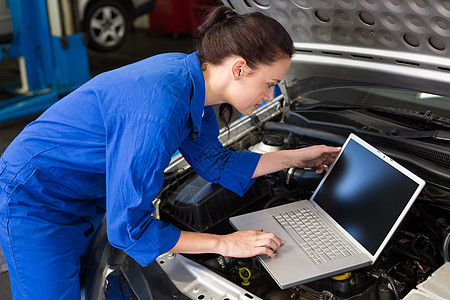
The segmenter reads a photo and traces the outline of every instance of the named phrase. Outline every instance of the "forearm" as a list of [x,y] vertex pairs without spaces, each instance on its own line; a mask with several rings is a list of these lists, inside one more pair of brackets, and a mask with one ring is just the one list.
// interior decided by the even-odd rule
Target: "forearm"
[[177,243],[169,252],[178,253],[197,254],[200,253],[215,253],[220,254],[220,236],[212,234],[185,231],[181,231],[179,239]]
[[291,167],[291,160],[289,151],[277,151],[279,152],[266,153],[261,155],[260,159],[252,177],[255,178],[263,175],[268,174],[275,172]]

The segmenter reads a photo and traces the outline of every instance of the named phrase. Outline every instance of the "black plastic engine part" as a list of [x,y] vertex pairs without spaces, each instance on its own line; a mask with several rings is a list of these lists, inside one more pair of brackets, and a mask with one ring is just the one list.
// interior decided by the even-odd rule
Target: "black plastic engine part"
[[308,170],[297,168],[289,168],[286,173],[286,186],[290,189],[301,187],[307,190],[311,191],[315,190],[323,177],[324,174],[318,174],[313,170]]
[[264,136],[262,140],[263,143],[270,146],[282,146],[284,143],[284,139],[282,136],[276,135],[264,135]]
[[224,233],[228,232],[232,229],[228,222],[228,218],[236,214],[245,212],[250,206],[253,210],[263,203],[270,197],[269,189],[263,181],[258,179],[254,183],[243,197],[241,197],[235,193],[222,187],[218,184],[208,182],[199,176],[194,176],[191,180],[187,181],[174,191],[166,191],[161,195],[162,201],[160,205],[161,220],[170,222],[182,229],[201,232],[207,232]]

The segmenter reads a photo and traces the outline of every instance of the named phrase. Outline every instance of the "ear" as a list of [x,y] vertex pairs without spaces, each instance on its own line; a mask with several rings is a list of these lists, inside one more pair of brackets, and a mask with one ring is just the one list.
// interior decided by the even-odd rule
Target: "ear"
[[241,78],[244,74],[245,69],[247,65],[245,59],[241,58],[243,57],[239,57],[235,59],[232,64],[232,76],[234,80],[237,80]]

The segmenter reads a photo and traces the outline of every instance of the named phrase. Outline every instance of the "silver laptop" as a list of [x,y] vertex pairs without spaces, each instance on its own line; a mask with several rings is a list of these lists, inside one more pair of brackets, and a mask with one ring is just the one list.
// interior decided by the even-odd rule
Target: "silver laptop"
[[309,201],[304,200],[289,204],[262,210],[230,218],[231,224],[238,230],[262,229],[268,232],[272,232],[281,238],[285,243],[277,252],[275,257],[259,256],[260,261],[276,282],[283,289],[296,285],[340,274],[372,264],[376,260],[410,208],[424,186],[424,181],[352,133],[344,144],[340,153],[325,175]]

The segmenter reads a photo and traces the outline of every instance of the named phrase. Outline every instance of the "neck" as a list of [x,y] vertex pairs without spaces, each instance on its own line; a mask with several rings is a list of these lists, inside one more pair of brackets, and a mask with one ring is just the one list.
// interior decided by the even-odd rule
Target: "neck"
[[203,68],[204,68],[203,74],[205,82],[205,106],[213,105],[217,104],[226,103],[225,97],[226,85],[227,80],[226,79],[226,71],[224,67],[220,65],[219,66],[208,64],[204,64]]

